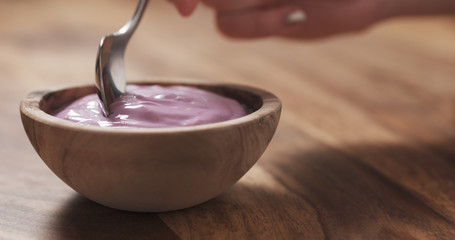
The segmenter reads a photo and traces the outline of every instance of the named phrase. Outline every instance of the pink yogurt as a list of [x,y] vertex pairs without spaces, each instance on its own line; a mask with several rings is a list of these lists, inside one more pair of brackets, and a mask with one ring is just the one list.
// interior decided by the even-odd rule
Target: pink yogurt
[[75,122],[79,124],[106,127],[122,127],[155,128],[184,126],[188,126],[219,122],[234,119],[246,115],[245,109],[236,101],[208,91],[186,86],[171,86],[167,87],[155,85],[146,86],[128,85],[126,89],[127,93],[115,101],[110,107],[111,112],[110,116],[106,118],[102,112],[100,100],[96,94],[88,95],[77,100],[56,113],[54,116],[63,119]]

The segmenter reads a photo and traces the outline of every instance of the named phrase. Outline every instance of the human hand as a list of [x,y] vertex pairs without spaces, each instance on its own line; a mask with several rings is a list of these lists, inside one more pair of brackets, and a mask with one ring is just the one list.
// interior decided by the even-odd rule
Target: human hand
[[[364,28],[379,18],[380,18],[380,4],[383,0],[201,0],[207,5],[216,10],[218,27],[225,34],[232,37],[243,38],[255,38],[276,35],[298,38],[311,38],[320,37],[341,32],[350,31]],[[180,13],[185,16],[190,15],[196,6],[198,0],[171,0],[177,7]]]
[[[255,38],[275,35],[296,38],[315,38],[328,36],[344,32],[349,32],[361,30],[380,20],[395,16],[455,13],[455,0],[402,0],[398,1],[394,0],[200,0],[217,11],[217,27],[226,35],[239,38]],[[196,6],[198,0],[170,0],[175,3],[181,14],[185,16],[190,15]]]

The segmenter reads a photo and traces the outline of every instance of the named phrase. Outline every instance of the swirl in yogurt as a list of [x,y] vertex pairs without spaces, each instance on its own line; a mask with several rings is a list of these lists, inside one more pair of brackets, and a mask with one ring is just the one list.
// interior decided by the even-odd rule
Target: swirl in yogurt
[[241,117],[246,115],[245,109],[235,100],[204,90],[187,86],[170,86],[148,85],[144,86],[134,85],[128,85],[126,89],[127,93],[114,101],[110,106],[111,113],[108,118],[103,115],[100,98],[95,94],[88,95],[77,100],[67,106],[53,115],[59,118],[75,122],[79,124],[106,127],[121,127],[154,128],[189,126],[225,121]]

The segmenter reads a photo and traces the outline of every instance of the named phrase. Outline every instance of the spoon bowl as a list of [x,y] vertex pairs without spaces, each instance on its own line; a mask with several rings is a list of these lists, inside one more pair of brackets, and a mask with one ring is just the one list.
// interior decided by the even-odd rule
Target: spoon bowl
[[20,108],[23,125],[29,139],[36,151],[49,168],[62,180],[77,192],[98,203],[117,209],[145,212],[154,212],[175,210],[197,205],[218,195],[234,184],[252,167],[262,154],[271,140],[279,121],[281,106],[279,99],[270,93],[259,89],[245,86],[225,84],[199,83],[179,80],[175,81],[164,81],[142,82],[136,84],[181,85],[193,86],[235,99],[251,110],[249,114],[240,118],[222,122],[186,127],[156,128],[107,128],[81,125],[54,117],[52,113],[80,97],[96,92],[96,88],[92,86],[69,87],[64,89],[34,92],[28,95],[21,103]]

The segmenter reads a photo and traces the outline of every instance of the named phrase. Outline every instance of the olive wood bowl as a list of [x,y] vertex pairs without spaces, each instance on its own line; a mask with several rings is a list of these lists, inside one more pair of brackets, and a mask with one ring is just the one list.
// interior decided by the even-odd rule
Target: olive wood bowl
[[107,128],[81,125],[54,117],[50,114],[60,108],[81,97],[96,91],[94,86],[69,87],[64,89],[32,92],[20,104],[21,117],[25,131],[35,150],[46,164],[59,178],[76,191],[95,202],[117,209],[144,212],[155,212],[175,210],[197,205],[218,195],[234,184],[252,167],[262,154],[271,140],[278,124],[281,110],[281,101],[271,93],[255,88],[238,85],[188,82],[183,80],[175,81],[165,81],[143,82],[134,84],[180,85],[192,86],[214,92],[237,100],[251,110],[249,114],[240,118],[222,122],[186,127],[154,128]]

